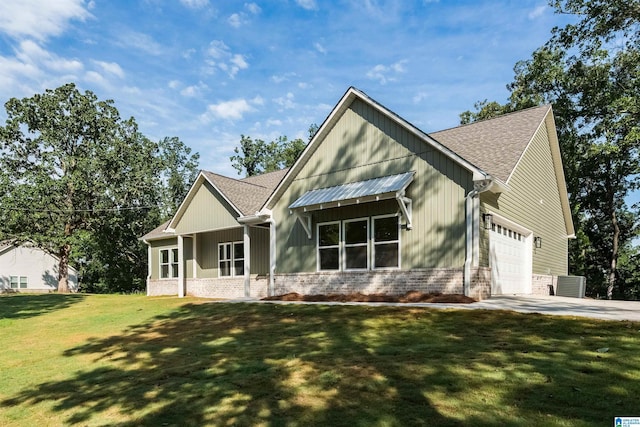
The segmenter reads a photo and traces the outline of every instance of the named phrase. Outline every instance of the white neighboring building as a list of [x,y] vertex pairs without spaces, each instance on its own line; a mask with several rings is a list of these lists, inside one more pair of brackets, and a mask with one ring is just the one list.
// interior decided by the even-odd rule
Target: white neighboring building
[[[57,290],[59,259],[39,248],[32,246],[27,243],[17,247],[11,242],[0,242],[0,293],[7,292],[52,292]],[[69,288],[73,293],[78,291],[78,272],[72,267],[68,267],[69,279]]]

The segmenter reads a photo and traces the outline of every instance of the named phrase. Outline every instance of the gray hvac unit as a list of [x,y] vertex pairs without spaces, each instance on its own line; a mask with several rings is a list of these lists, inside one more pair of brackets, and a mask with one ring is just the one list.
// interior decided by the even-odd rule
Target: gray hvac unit
[[583,276],[558,276],[557,283],[556,295],[561,296],[567,297],[584,298],[585,294],[586,284],[586,278]]

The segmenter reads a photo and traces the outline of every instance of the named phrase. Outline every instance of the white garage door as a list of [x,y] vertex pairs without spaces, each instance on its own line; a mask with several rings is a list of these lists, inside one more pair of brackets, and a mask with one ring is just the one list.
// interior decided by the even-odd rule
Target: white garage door
[[521,233],[515,230],[511,227],[499,224],[492,224],[492,229],[490,235],[491,291],[492,295],[509,294],[531,294],[531,249],[527,238]]

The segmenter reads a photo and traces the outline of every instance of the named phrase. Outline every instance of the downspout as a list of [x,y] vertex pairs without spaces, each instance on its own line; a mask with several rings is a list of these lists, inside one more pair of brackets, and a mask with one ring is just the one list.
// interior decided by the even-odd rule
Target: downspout
[[465,296],[470,296],[471,278],[471,266],[473,262],[473,239],[474,229],[473,212],[474,198],[478,196],[479,190],[474,188],[474,190],[470,191],[465,198],[466,230],[466,245],[463,278],[463,291]]
[[276,259],[276,222],[272,215],[270,216],[267,221],[270,225],[270,251],[269,249],[270,257],[269,281],[268,288],[268,296],[274,296],[275,290],[275,281]]
[[479,225],[479,217],[475,213],[474,199],[481,193],[490,190],[496,182],[488,175],[486,179],[474,181],[474,189],[468,193],[465,199],[466,235],[466,244],[464,268],[463,275],[463,290],[465,296],[470,296],[471,286],[471,269],[472,265],[476,265],[478,254],[478,250],[475,246],[479,244],[479,230],[476,229]]

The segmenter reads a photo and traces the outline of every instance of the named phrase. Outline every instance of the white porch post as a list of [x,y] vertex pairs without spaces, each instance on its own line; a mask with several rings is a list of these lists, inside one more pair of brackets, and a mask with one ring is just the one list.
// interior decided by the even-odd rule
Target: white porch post
[[147,243],[148,261],[148,271],[146,287],[147,289],[147,296],[151,295],[150,294],[150,292],[149,281],[151,280],[152,274],[152,250],[151,245],[145,241],[145,243]]
[[269,222],[270,224],[270,246],[269,250],[270,258],[269,279],[268,292],[268,296],[273,296],[275,292],[275,281],[276,259],[276,221],[271,217]]
[[193,263],[193,278],[197,278],[198,276],[197,271],[198,273],[198,268],[197,247],[196,240],[197,238],[197,234],[194,234],[192,239],[192,243]]
[[244,224],[244,238],[243,242],[244,246],[244,291],[245,297],[250,297],[250,254],[251,250],[250,241],[250,228],[248,224]]
[[177,240],[178,238],[178,297],[183,298],[185,295],[185,280],[184,257],[184,239],[182,235],[178,235]]

